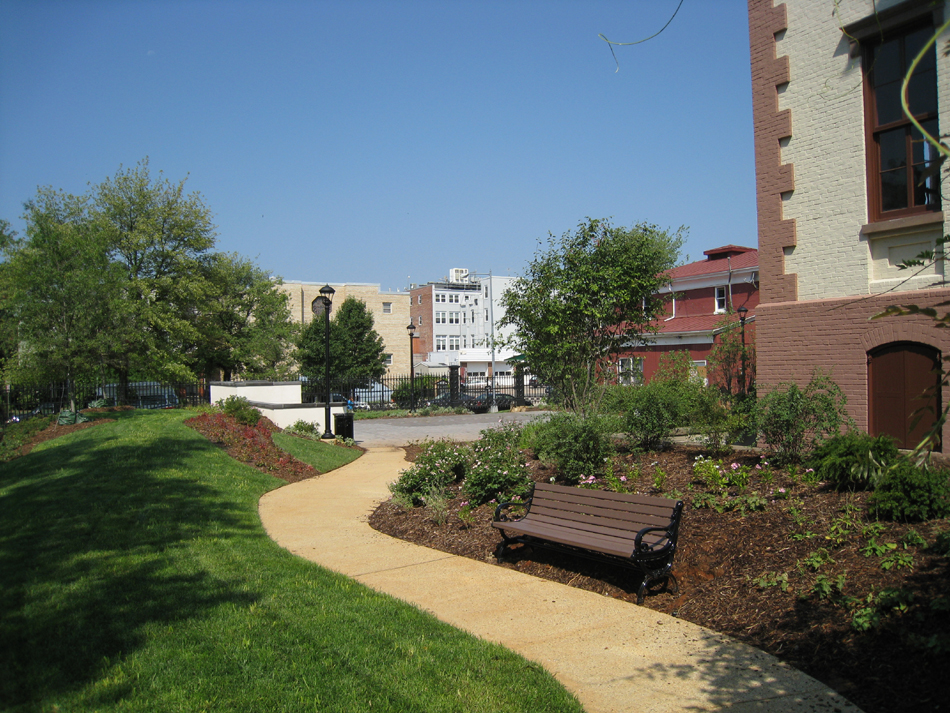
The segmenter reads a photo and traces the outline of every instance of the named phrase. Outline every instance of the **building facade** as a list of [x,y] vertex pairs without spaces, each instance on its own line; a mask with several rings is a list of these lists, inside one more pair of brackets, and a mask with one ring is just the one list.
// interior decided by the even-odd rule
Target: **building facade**
[[434,368],[458,365],[462,376],[469,380],[490,377],[506,378],[513,376],[513,366],[507,361],[514,354],[513,350],[497,346],[497,341],[510,334],[510,328],[502,328],[497,325],[505,313],[500,298],[515,278],[488,274],[474,274],[465,269],[453,268],[447,280],[411,286],[410,291],[411,299],[410,311],[412,323],[416,325],[417,340],[414,352],[419,363]]
[[649,345],[626,354],[617,364],[621,383],[649,382],[657,371],[662,355],[676,351],[688,351],[697,377],[706,379],[709,356],[717,340],[717,331],[726,316],[742,307],[746,309],[746,335],[750,342],[754,339],[755,309],[759,302],[759,278],[757,252],[754,248],[730,245],[704,251],[706,259],[677,267],[668,273],[669,281],[658,293],[669,295],[666,315],[654,325],[657,330]]
[[[748,0],[749,15],[761,293],[756,313],[758,390],[761,395],[781,382],[807,383],[816,367],[830,374],[847,395],[849,412],[861,430],[894,435],[902,446],[912,447],[927,428],[927,417],[912,430],[910,414],[922,406],[940,408],[946,395],[918,398],[924,389],[938,384],[932,369],[950,349],[950,335],[924,316],[869,319],[895,303],[934,306],[950,298],[942,261],[918,273],[898,269],[901,262],[933,247],[950,230],[944,209],[947,179],[945,170],[942,196],[936,152],[903,113],[900,104],[901,83],[912,62],[947,16],[947,3],[924,0],[852,0],[834,3],[827,0]],[[944,55],[947,33],[921,59],[910,86],[910,107],[917,121],[934,136],[947,133],[950,114],[950,58]]]
[[[366,305],[374,320],[374,328],[383,340],[387,357],[387,373],[395,375],[408,374],[410,369],[408,332],[407,327],[410,319],[409,292],[382,292],[379,284],[361,283],[331,283],[334,290],[333,305],[339,305],[350,296],[359,299]],[[314,318],[311,308],[312,303],[325,283],[319,282],[289,282],[281,285],[280,289],[289,295],[289,306],[294,320],[301,324],[309,324]]]

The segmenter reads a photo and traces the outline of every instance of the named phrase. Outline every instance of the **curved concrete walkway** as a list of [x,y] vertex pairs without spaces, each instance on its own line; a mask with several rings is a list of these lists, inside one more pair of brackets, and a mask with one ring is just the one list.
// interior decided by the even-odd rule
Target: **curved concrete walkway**
[[279,488],[263,496],[259,510],[266,531],[280,545],[298,555],[414,605],[463,630],[501,644],[544,666],[577,696],[589,713],[632,711],[650,713],[728,709],[732,711],[835,711],[861,713],[853,704],[814,679],[753,648],[696,625],[631,604],[506,569],[410,544],[371,530],[366,519],[378,503],[389,496],[387,486],[406,465],[400,448],[379,446],[347,466],[317,478]]

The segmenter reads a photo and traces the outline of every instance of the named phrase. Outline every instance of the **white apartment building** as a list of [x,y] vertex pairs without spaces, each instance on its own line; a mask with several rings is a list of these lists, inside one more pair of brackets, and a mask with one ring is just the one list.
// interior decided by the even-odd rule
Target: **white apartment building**
[[513,378],[513,366],[508,361],[514,354],[513,350],[499,346],[498,342],[511,334],[511,327],[500,328],[499,323],[504,315],[501,296],[516,278],[507,276],[495,276],[490,273],[475,273],[463,268],[453,268],[446,280],[410,286],[410,314],[417,338],[414,345],[415,364],[434,368],[458,365],[462,375],[470,384],[486,377],[495,377],[498,386]]

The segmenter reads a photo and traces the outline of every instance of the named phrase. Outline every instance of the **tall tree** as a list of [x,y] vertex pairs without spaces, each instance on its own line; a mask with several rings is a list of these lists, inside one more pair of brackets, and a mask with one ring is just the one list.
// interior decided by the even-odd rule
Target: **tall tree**
[[[336,314],[331,318],[330,331],[330,366],[331,382],[341,381],[367,383],[382,376],[386,372],[383,339],[374,329],[374,319],[363,301],[349,296],[336,310]],[[323,317],[315,319],[305,327],[299,343],[298,360],[304,374],[315,379],[323,379],[325,370],[325,326]]]
[[506,312],[500,324],[514,326],[514,335],[504,342],[522,353],[533,374],[555,387],[569,407],[583,416],[597,409],[601,395],[602,366],[620,353],[648,342],[652,321],[660,315],[664,300],[656,292],[664,282],[663,273],[674,266],[683,238],[684,228],[672,233],[644,223],[630,228],[614,227],[606,220],[588,219],[558,239],[551,234],[547,250],[538,252],[524,273],[501,298]]
[[114,324],[114,348],[109,361],[124,382],[132,372],[146,373],[155,378],[192,379],[195,351],[201,338],[197,325],[201,305],[211,290],[200,261],[215,244],[215,234],[210,212],[198,193],[185,194],[185,179],[174,185],[161,174],[153,180],[147,157],[134,168],[122,170],[93,189],[92,202],[96,225],[108,242],[110,259],[123,267],[125,283],[122,299],[112,304],[116,317]]
[[121,276],[107,256],[107,241],[90,220],[88,200],[45,188],[39,191],[37,197],[26,204],[26,238],[21,241],[4,241],[3,252],[5,259],[0,276],[10,332],[7,336],[15,342],[16,356],[7,364],[7,377],[17,381],[66,381],[72,383],[99,371],[110,348],[110,308],[119,293]]
[[275,281],[248,259],[236,254],[214,253],[207,259],[207,276],[211,288],[198,325],[202,336],[197,349],[197,364],[206,375],[220,369],[224,380],[230,380],[235,373],[245,378],[276,379],[289,375],[292,366],[288,363],[298,333],[290,315],[288,296],[278,289],[279,281]]

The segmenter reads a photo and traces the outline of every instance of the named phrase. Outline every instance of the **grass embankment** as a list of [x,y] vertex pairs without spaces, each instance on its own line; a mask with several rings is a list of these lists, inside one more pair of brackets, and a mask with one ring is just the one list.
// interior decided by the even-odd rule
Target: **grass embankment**
[[545,671],[503,648],[477,640],[421,612],[285,552],[263,534],[257,511],[259,497],[282,482],[229,459],[222,451],[182,424],[187,412],[122,413],[118,420],[39,445],[31,454],[0,466],[0,709],[10,711],[148,710],[153,711],[419,711],[580,710],[576,702]]
[[277,432],[272,435],[272,439],[275,444],[298,460],[311,465],[323,474],[354,461],[362,454],[361,450],[354,448],[346,448],[331,444],[326,444],[314,439],[303,438],[282,432]]

